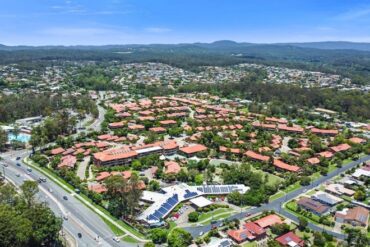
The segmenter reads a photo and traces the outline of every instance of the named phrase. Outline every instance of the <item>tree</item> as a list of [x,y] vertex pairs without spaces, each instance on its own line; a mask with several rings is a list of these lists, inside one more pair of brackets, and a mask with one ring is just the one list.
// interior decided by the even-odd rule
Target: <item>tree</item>
[[149,183],[149,188],[147,188],[151,191],[158,191],[160,189],[160,185],[158,181],[156,180],[151,180]]
[[274,234],[279,236],[284,234],[288,232],[289,232],[290,228],[290,226],[288,224],[284,223],[280,224],[275,224],[271,226],[271,232],[274,233]]
[[32,222],[25,218],[17,212],[14,208],[7,205],[0,205],[0,247],[17,246],[26,246],[30,239],[32,234]]
[[8,137],[6,132],[1,128],[0,129],[0,151],[4,150],[6,146],[7,140],[8,142]]
[[300,181],[300,185],[305,186],[309,185],[311,181],[310,177],[306,176],[302,176],[304,177],[301,177]]
[[362,233],[360,229],[349,229],[347,233],[348,233],[347,240],[348,246],[354,246],[352,247],[363,246],[369,246],[370,242],[369,238],[365,235],[367,234]]
[[325,246],[326,241],[324,237],[321,233],[317,232],[314,232],[314,238],[313,242],[315,246],[321,247]]
[[185,247],[189,246],[192,242],[192,237],[190,233],[180,228],[174,228],[170,234],[169,234],[167,242],[170,247]]
[[159,228],[156,228],[150,231],[150,237],[153,242],[153,243],[157,244],[161,244],[166,242],[167,240],[168,230]]
[[35,197],[36,195],[39,191],[38,187],[38,183],[35,181],[26,180],[20,187],[20,188],[22,192],[22,197],[25,201],[28,208],[31,208],[35,203]]
[[188,221],[191,222],[197,222],[199,218],[199,213],[195,211],[188,214]]
[[354,195],[354,199],[359,200],[357,201],[362,201],[366,199],[366,193],[362,190],[357,190]]
[[303,217],[298,217],[299,222],[299,226],[298,226],[300,230],[304,230],[307,226],[308,225],[308,221]]
[[155,244],[152,242],[146,242],[144,245],[144,247],[155,247]]

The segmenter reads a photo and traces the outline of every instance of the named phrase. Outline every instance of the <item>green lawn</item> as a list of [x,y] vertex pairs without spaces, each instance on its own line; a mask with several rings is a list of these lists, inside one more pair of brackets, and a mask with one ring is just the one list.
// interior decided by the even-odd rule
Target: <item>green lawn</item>
[[256,241],[252,241],[254,242],[247,242],[242,245],[242,247],[257,247],[257,245]]
[[269,202],[273,201],[284,196],[286,194],[282,191],[279,191],[273,195],[269,197]]
[[297,182],[291,185],[284,189],[285,194],[286,193],[289,193],[296,190],[300,188],[301,186],[298,180]]
[[209,219],[210,220],[212,219],[212,215],[215,217],[213,218],[217,217],[218,214],[222,214],[225,213],[226,215],[226,212],[230,212],[230,213],[234,210],[230,208],[219,208],[210,212],[200,214],[198,221],[198,222],[202,222]]
[[116,236],[120,236],[125,234],[125,232],[120,229],[113,224],[109,221],[101,217],[101,218],[110,228]]
[[121,239],[121,240],[125,242],[132,243],[137,243],[139,242],[130,236],[126,236]]
[[268,183],[266,184],[272,185],[279,184],[284,181],[284,179],[279,177],[280,176],[277,176],[273,174],[268,173],[261,170],[257,169],[252,166],[251,167],[252,171],[257,172],[263,175],[264,177],[267,173],[268,177]]

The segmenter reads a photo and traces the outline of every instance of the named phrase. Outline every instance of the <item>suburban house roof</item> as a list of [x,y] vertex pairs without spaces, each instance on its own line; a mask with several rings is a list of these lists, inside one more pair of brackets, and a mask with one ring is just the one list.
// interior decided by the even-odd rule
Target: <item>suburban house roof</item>
[[356,207],[348,209],[346,212],[337,212],[335,216],[350,221],[355,221],[359,222],[364,225],[366,225],[368,221],[369,215],[369,210],[363,207],[357,206]]
[[345,143],[343,144],[341,144],[336,146],[330,147],[331,150],[336,153],[336,152],[340,152],[349,150],[352,147],[349,144]]
[[295,234],[293,232],[289,232],[276,238],[275,240],[280,243],[280,244],[284,246],[288,246],[292,247],[299,246],[303,247],[304,245],[304,241]]
[[321,214],[325,213],[329,208],[329,207],[319,202],[307,197],[302,197],[298,200],[297,204],[306,208],[310,210],[318,213]]
[[244,224],[242,229],[234,230],[230,230],[227,232],[229,236],[239,243],[248,240],[253,240],[262,235],[266,233],[265,230],[256,224],[252,222],[249,222]]
[[179,150],[187,154],[191,154],[199,152],[205,151],[207,150],[207,146],[206,148],[205,146],[200,144],[198,144],[194,145],[180,148],[181,149]]
[[275,166],[281,169],[286,170],[292,172],[298,172],[301,168],[297,166],[293,165],[290,165],[278,159],[274,159],[273,164]]
[[310,158],[306,160],[309,164],[314,165],[319,164],[320,163],[320,159],[317,158],[317,157],[314,157]]
[[331,135],[337,135],[339,133],[338,130],[330,129],[325,129],[313,128],[312,127],[311,132],[315,134]]
[[279,216],[275,214],[271,214],[255,221],[253,222],[255,223],[261,227],[264,228],[269,227],[275,224],[282,224],[283,222]]
[[324,151],[319,153],[318,154],[318,155],[325,158],[329,158],[333,157],[334,154],[332,152],[328,151]]
[[350,142],[358,144],[364,143],[367,141],[365,139],[357,137],[353,137],[349,139]]
[[180,172],[181,171],[181,167],[180,166],[177,162],[173,161],[168,161],[164,162],[165,169],[165,173],[168,174],[176,174]]
[[61,147],[53,149],[49,152],[53,155],[57,155],[62,153],[65,152],[65,151],[66,150]]
[[250,151],[248,151],[243,154],[252,159],[263,161],[266,162],[269,160],[269,156],[262,155],[257,153],[253,151],[248,150]]

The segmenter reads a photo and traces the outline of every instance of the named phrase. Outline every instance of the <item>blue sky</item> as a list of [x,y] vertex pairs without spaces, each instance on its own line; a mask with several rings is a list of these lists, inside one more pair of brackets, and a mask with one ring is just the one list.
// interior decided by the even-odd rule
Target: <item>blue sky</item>
[[135,0],[0,0],[0,43],[10,45],[79,45],[128,44],[207,42],[218,40],[233,40],[237,41],[263,43],[341,40],[363,42],[370,42],[370,1],[348,0]]

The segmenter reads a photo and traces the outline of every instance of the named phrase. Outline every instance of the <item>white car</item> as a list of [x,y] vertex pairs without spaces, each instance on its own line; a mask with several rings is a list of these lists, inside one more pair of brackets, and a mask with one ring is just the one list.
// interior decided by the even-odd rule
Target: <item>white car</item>
[[202,236],[204,234],[202,230],[199,234],[199,236]]
[[113,237],[113,240],[118,243],[120,242],[120,238],[116,237]]

